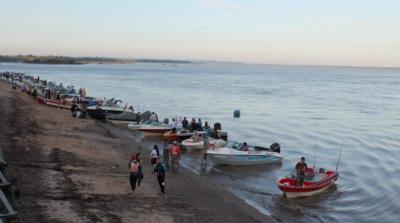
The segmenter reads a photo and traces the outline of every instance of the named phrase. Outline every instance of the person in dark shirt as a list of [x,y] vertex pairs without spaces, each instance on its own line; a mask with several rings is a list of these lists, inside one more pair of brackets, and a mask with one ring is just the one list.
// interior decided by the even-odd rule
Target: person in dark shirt
[[165,170],[161,163],[161,162],[160,158],[157,158],[156,163],[154,166],[154,171],[152,171],[156,174],[158,183],[160,187],[161,193],[164,194],[165,194]]
[[307,164],[305,162],[305,157],[301,157],[301,158],[300,162],[297,163],[295,167],[297,175],[296,176],[296,186],[298,187],[302,187],[304,182],[305,175],[307,168]]
[[190,132],[194,132],[197,128],[197,124],[195,118],[192,118],[192,120],[190,124]]
[[139,111],[136,115],[136,117],[135,117],[137,125],[139,125],[140,121],[140,113]]
[[185,116],[184,119],[182,122],[182,126],[184,129],[188,129],[188,125],[189,123],[187,119],[186,118]]
[[71,116],[75,118],[77,115],[78,106],[76,105],[75,101],[74,101],[71,107]]

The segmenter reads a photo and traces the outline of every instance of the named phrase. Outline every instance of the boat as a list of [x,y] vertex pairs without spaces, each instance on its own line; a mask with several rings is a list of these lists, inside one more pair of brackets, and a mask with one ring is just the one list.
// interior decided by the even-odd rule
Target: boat
[[138,131],[142,132],[144,135],[145,136],[161,136],[166,132],[172,130],[172,128],[171,126],[161,122],[154,122],[154,121],[150,124],[143,124],[139,129],[138,127]]
[[124,108],[122,105],[122,101],[120,100],[115,100],[113,97],[112,99],[105,101],[105,103],[104,104],[100,106],[96,105],[94,106],[90,106],[86,109],[88,114],[91,118],[104,120],[108,114],[119,114],[125,111],[126,112],[132,112],[133,114],[133,109],[129,108],[125,106]]
[[336,171],[326,170],[321,167],[317,173],[315,168],[307,168],[307,169],[303,186],[299,187],[296,186],[296,177],[295,173],[290,176],[281,179],[276,182],[280,190],[284,192],[284,195],[288,198],[304,197],[311,196],[315,194],[319,193],[327,189],[334,184],[337,179],[338,179],[339,175]]
[[[182,141],[182,145],[186,147],[187,149],[198,150],[203,149],[204,147],[204,140],[199,134],[199,139],[197,140],[195,140],[195,136],[192,137],[188,139],[186,139]],[[218,148],[224,146],[225,146],[226,142],[224,140],[220,139],[215,139],[211,137],[208,137],[208,139],[209,147]]]
[[145,119],[147,120],[143,120],[138,123],[136,122],[131,122],[128,124],[128,128],[132,130],[137,130],[143,126],[147,125],[151,125],[153,123],[158,123],[158,121],[156,121]]
[[[181,129],[174,132],[172,130],[165,133],[164,133],[163,137],[167,142],[171,142],[175,141],[182,142],[183,140],[191,138],[194,134],[194,132],[190,132],[190,131],[185,129]],[[206,132],[204,131],[200,131],[197,133],[202,134],[206,134]]]
[[233,142],[226,147],[214,148],[216,147],[211,147],[206,151],[208,159],[209,157],[215,165],[230,165],[234,166],[247,165],[256,165],[265,164],[280,163],[282,160],[282,156],[280,153],[280,145],[277,143],[272,144],[269,148],[257,146],[249,146],[245,143],[241,143]]
[[[122,113],[116,114],[112,114],[106,115],[106,120],[114,124],[125,124],[132,123],[136,122],[136,118],[138,114],[139,113],[135,113],[131,110],[126,110],[128,111],[123,111]],[[150,112],[148,111],[145,112],[139,115],[140,117],[139,121],[140,120],[147,120],[150,115]]]

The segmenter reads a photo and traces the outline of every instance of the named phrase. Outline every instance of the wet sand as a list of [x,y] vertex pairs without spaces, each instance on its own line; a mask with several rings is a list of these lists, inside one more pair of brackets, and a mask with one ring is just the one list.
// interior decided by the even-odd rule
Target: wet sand
[[[177,175],[166,174],[166,195],[159,195],[159,189],[155,177],[151,172],[152,168],[147,160],[149,151],[144,148],[144,142],[112,125],[93,120],[71,119],[69,111],[38,104],[22,92],[13,90],[9,84],[0,80],[0,144],[8,162],[13,185],[20,191],[20,196],[17,200],[21,222],[198,222],[273,222],[272,218],[261,214],[258,211],[219,186],[208,182],[206,178],[201,178],[183,170]],[[141,186],[132,194],[130,190],[127,167],[129,156],[141,145],[144,164],[144,179]]]

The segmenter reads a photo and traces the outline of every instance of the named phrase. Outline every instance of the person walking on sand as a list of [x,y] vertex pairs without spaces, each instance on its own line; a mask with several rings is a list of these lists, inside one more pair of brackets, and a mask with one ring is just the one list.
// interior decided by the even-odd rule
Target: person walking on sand
[[137,162],[136,157],[135,155],[132,155],[129,164],[129,169],[130,173],[129,180],[130,178],[131,191],[134,192],[136,188],[136,183],[138,178],[139,166],[139,162]]
[[160,157],[156,159],[156,165],[155,163],[153,172],[156,174],[158,183],[162,194],[165,194],[165,170],[161,163]]
[[170,150],[171,160],[171,164],[172,168],[171,169],[173,173],[177,173],[178,171],[179,162],[181,151],[179,145],[178,146],[177,141],[174,141],[173,145]]
[[156,159],[159,158],[160,155],[159,150],[157,145],[154,145],[152,150],[150,154],[150,156],[151,160],[150,160],[152,165],[154,166],[156,162]]
[[138,170],[137,183],[137,187],[140,187],[141,182],[144,176],[143,173],[143,164],[141,159],[141,155],[142,154],[138,153],[136,155],[136,160],[139,164]]

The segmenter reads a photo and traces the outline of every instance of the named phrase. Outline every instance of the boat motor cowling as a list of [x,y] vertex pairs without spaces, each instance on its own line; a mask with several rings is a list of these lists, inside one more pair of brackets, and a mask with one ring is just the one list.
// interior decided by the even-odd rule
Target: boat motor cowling
[[221,130],[222,130],[222,128],[221,123],[218,122],[214,124],[214,131]]
[[280,145],[279,143],[273,143],[272,145],[271,143],[270,149],[271,151],[280,153],[281,150]]

